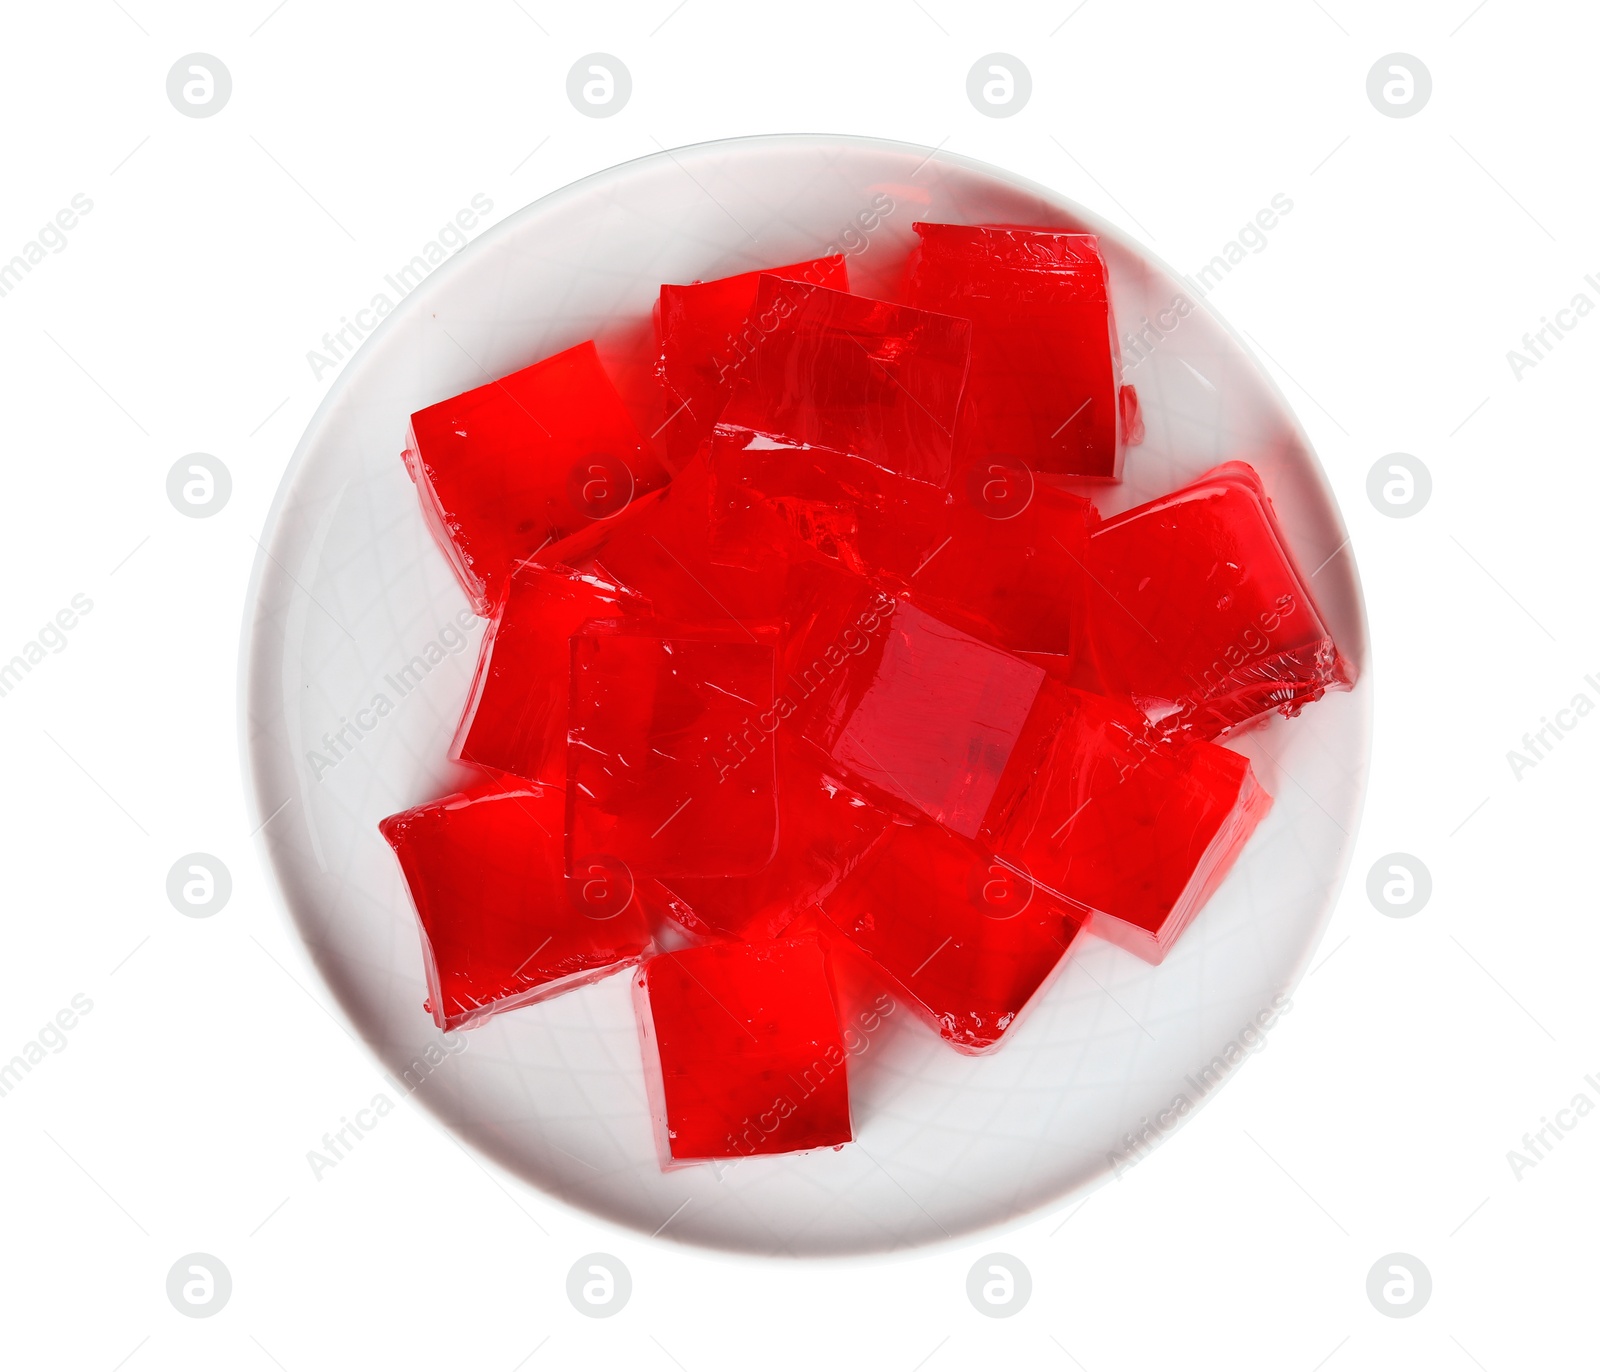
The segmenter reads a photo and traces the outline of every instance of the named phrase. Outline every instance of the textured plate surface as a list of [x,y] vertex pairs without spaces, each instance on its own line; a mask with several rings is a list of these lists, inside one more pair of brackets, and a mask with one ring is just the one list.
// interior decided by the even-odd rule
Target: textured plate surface
[[900,1006],[857,1040],[849,1069],[859,1142],[840,1151],[662,1173],[655,1158],[628,976],[621,975],[475,1028],[415,1094],[464,1140],[551,1197],[645,1233],[738,1251],[793,1254],[863,1253],[938,1243],[1051,1206],[1105,1176],[1142,1120],[1177,1122],[1215,1088],[1200,1072],[1219,1055],[1230,1066],[1247,1031],[1299,977],[1324,927],[1348,859],[1364,786],[1371,728],[1365,616],[1344,529],[1320,470],[1285,403],[1230,332],[1200,304],[1179,321],[1173,302],[1197,293],[1086,212],[1040,187],[970,161],[902,144],[783,136],[723,142],[654,155],[584,180],[521,210],[468,247],[409,294],[348,364],[302,439],[270,514],[245,625],[243,744],[265,849],[307,953],[348,1020],[397,1080],[439,1040],[427,1014],[418,933],[397,866],[374,826],[380,817],[451,790],[463,774],[444,759],[474,667],[481,630],[426,529],[400,454],[410,412],[593,336],[647,433],[662,420],[649,373],[656,288],[844,249],[856,292],[895,296],[917,219],[1046,225],[1101,233],[1123,336],[1152,321],[1150,355],[1123,359],[1142,400],[1147,438],[1129,454],[1125,482],[1095,494],[1105,514],[1139,503],[1233,457],[1256,465],[1342,649],[1363,674],[1359,686],[1239,740],[1276,803],[1229,878],[1159,969],[1086,937],[998,1054],[977,1060],[953,1053]]

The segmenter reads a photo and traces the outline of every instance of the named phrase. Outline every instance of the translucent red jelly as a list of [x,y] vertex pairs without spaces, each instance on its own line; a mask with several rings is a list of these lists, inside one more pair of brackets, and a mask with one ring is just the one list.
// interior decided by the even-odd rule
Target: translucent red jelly
[[1120,386],[1120,367],[1105,267],[1095,236],[1033,229],[914,223],[920,242],[910,274],[908,298],[915,306],[967,319],[972,323],[971,374],[964,394],[957,457],[968,462],[999,456],[1021,461],[1037,471],[1102,479],[1119,479],[1125,445],[1138,439],[1137,401],[1132,388]]
[[759,577],[744,568],[722,567],[712,559],[709,518],[709,469],[705,458],[696,456],[664,490],[650,493],[604,524],[596,524],[544,550],[537,558],[541,565],[579,568],[647,599],[658,615],[688,622],[722,619],[744,622],[771,622],[780,611],[787,548],[770,544]]
[[1152,740],[1137,713],[1124,705],[1050,682],[1045,685],[1001,781],[977,838],[1004,861],[1091,914],[1093,931],[1157,963],[1215,890],[1272,802],[1243,756],[1203,740]]
[[675,1163],[756,1156],[841,1145],[853,1139],[842,1030],[822,949],[815,936],[750,943],[723,943],[656,956],[645,963],[635,985],[654,1118],[665,1159]]
[[[752,271],[711,281],[662,286],[656,317],[661,350],[659,368],[666,414],[661,435],[674,468],[681,468],[708,437],[733,388],[741,366],[761,340],[764,328],[759,318],[754,319],[761,271]],[[834,255],[768,269],[774,276],[842,291],[849,290],[844,257]]]
[[990,643],[1015,651],[1052,656],[1063,661],[1083,649],[1088,531],[1092,506],[1085,500],[1037,481],[1026,466],[1005,458],[976,462],[958,471],[939,542],[906,579],[910,599],[940,619]]
[[649,943],[650,930],[637,892],[627,882],[585,886],[564,876],[562,850],[564,798],[559,789],[534,785],[490,783],[386,818],[378,827],[398,857],[420,923],[431,1013],[441,1030],[452,1030],[591,981],[638,960]]
[[1098,937],[1159,963],[1214,895],[1272,804],[1245,757],[1215,740],[1275,709],[1289,715],[1354,678],[1296,565],[1256,472],[1238,462],[1108,521],[1063,480],[1114,481],[1140,430],[1136,397],[1120,383],[1108,274],[1094,237],[1042,229],[919,224],[907,305],[850,295],[840,256],[661,289],[658,314],[662,461],[636,430],[589,343],[414,415],[410,464],[425,512],[475,606],[493,618],[451,753],[485,778],[463,792],[384,820],[422,926],[429,1011],[451,1029],[639,963],[635,999],[662,1166],[836,1147],[853,1138],[844,1017],[854,1040],[906,1003],[956,1051],[985,1054],[1028,1032],[1026,1015],[1081,938]]
[[597,577],[559,566],[549,570],[529,563],[512,573],[483,641],[476,677],[452,751],[453,757],[487,768],[558,786],[565,785],[569,678],[559,667],[568,658],[570,637],[589,621],[645,611],[647,604],[638,597]]
[[755,572],[771,563],[776,520],[795,538],[845,569],[870,576],[875,571],[902,578],[909,577],[944,540],[951,495],[946,489],[892,474],[850,455],[817,446],[793,444],[727,425],[720,427],[706,454],[710,487],[710,552],[714,562]]
[[970,326],[964,320],[765,275],[760,279],[755,318],[775,320],[746,361],[720,422],[796,444],[808,444],[855,456],[889,471],[942,486],[949,476],[952,437],[968,364]]
[[490,613],[514,567],[552,542],[623,509],[634,496],[662,483],[667,474],[646,446],[589,341],[514,373],[412,414],[412,440],[404,455],[435,536],[477,612]]
[[650,626],[613,621],[591,623],[571,637],[566,823],[570,871],[591,858],[619,861],[634,873],[665,878],[741,876],[760,871],[771,860],[778,842],[774,734],[757,723],[774,708],[774,651],[771,638],[734,625],[702,628]]
[[783,932],[801,911],[833,890],[890,822],[890,817],[828,771],[806,750],[780,733],[777,740],[778,848],[768,865],[750,876],[711,878],[673,877],[668,884],[678,898],[671,915],[686,930],[703,936],[748,939],[771,938]]
[[976,462],[956,472],[950,489],[938,489],[885,472],[827,448],[784,446],[726,427],[710,448],[712,556],[717,562],[757,569],[773,557],[772,519],[781,520],[795,537],[848,570],[893,581],[928,612],[999,647],[1063,658],[1082,650],[1090,503],[1039,481],[1025,464],[1007,458]]
[[863,582],[864,598],[851,605],[851,622],[827,639],[818,629],[834,627],[832,620],[814,622],[811,633],[796,642],[800,657],[789,662],[789,684],[815,688],[797,715],[805,737],[827,753],[842,771],[965,837],[975,837],[1046,674],[1040,667],[989,645],[935,619],[909,603],[890,598],[880,611]]
[[830,921],[882,970],[943,1037],[961,1052],[982,1053],[993,1049],[1053,973],[1080,928],[1082,917],[977,847],[930,823],[892,826],[822,905]]
[[1291,716],[1329,689],[1349,687],[1354,674],[1340,654],[1285,541],[1256,471],[1245,463],[1224,464],[1189,485],[1098,525],[1090,541],[1093,594],[1090,624],[1095,661],[1107,690],[1131,699],[1158,730],[1212,738],[1275,709]]

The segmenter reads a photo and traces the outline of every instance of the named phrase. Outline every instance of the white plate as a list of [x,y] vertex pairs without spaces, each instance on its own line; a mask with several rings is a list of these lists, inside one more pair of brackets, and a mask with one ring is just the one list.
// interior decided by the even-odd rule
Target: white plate
[[[381,817],[451,790],[462,773],[444,758],[471,678],[481,631],[427,529],[400,457],[409,413],[593,336],[648,433],[661,421],[649,369],[656,288],[845,249],[858,293],[895,295],[918,219],[1059,226],[1100,233],[1124,336],[1192,291],[1105,224],[1042,187],[966,159],[899,144],[831,137],[767,137],[715,143],[650,156],[583,180],[527,207],[469,246],[405,297],[344,369],[301,441],[268,520],[245,629],[243,741],[265,848],[309,955],[354,1029],[397,1077],[439,1040],[428,1015],[417,928],[396,863],[374,826]],[[859,1141],[839,1151],[662,1172],[655,1155],[627,974],[473,1028],[415,1094],[461,1138],[550,1196],[644,1233],[733,1250],[793,1254],[861,1253],[939,1243],[1049,1207],[1106,1175],[1129,1132],[1213,1091],[1200,1074],[1297,980],[1320,936],[1344,873],[1361,804],[1369,747],[1370,690],[1362,683],[1240,741],[1276,803],[1229,878],[1159,969],[1086,937],[997,1055],[957,1055],[901,1007],[860,1043],[849,1073]],[[1342,650],[1360,670],[1368,660],[1363,606],[1342,523],[1315,458],[1284,402],[1234,337],[1201,305],[1127,371],[1141,398],[1148,437],[1129,455],[1124,483],[1099,493],[1106,514],[1143,501],[1233,457],[1257,466]],[[322,739],[346,726],[339,757]]]

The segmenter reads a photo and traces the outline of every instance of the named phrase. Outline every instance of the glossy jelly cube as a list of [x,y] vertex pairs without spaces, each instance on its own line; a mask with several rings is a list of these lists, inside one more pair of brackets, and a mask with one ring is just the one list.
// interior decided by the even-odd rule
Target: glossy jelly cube
[[845,573],[810,573],[795,582],[792,637],[785,651],[783,688],[803,736],[826,753],[848,778],[866,784],[969,838],[976,835],[1046,674],[1039,666],[992,647]]
[[912,225],[920,239],[910,274],[907,299],[918,307],[964,318],[972,324],[971,363],[957,439],[957,459],[964,464],[993,456],[1017,459],[1042,472],[1111,480],[1119,479],[1124,449],[1137,427],[1137,399],[1131,387],[1120,386],[1120,360],[1104,262],[1095,236],[1036,229],[919,223]]
[[452,749],[452,756],[473,764],[560,787],[565,785],[567,758],[567,718],[570,670],[569,637],[591,620],[647,611],[643,599],[598,577],[559,567],[550,570],[528,563],[512,573],[483,641],[475,679]]
[[1094,659],[1107,692],[1129,697],[1158,731],[1212,738],[1276,709],[1291,716],[1330,689],[1349,687],[1355,675],[1337,648],[1284,539],[1257,473],[1245,463],[1223,465],[1187,486],[1100,524],[1090,539],[1091,598],[1090,629]]
[[1208,741],[1152,739],[1137,712],[1116,701],[1067,688],[1052,680],[1043,688],[979,834],[979,841],[1033,881],[1092,913],[1092,931],[1158,963],[1221,882],[1272,802],[1243,756]]
[[944,537],[905,578],[910,600],[932,615],[985,641],[1015,652],[1047,655],[1064,660],[1084,650],[1088,537],[1093,508],[1088,501],[1037,481],[1024,463],[990,457],[959,471],[945,519]]
[[648,599],[659,617],[690,622],[724,619],[749,624],[772,622],[780,609],[790,540],[769,543],[761,563],[762,576],[752,577],[747,569],[718,565],[711,556],[709,515],[710,487],[707,460],[700,454],[666,488],[644,495],[610,521],[595,525],[545,549],[537,560],[543,565],[565,565],[588,572]]
[[892,826],[822,904],[825,915],[853,944],[894,981],[908,999],[948,1042],[964,1053],[991,1052],[1051,976],[1079,930],[1082,917],[975,846],[926,821]]
[[453,1030],[589,982],[639,960],[651,938],[640,895],[626,882],[575,884],[564,875],[562,853],[563,793],[556,788],[510,782],[486,784],[386,818],[378,826],[399,859],[421,928],[429,1009],[441,1030]]
[[504,377],[419,411],[411,417],[411,439],[404,456],[432,530],[475,609],[489,615],[514,567],[550,543],[622,510],[634,496],[663,483],[668,476],[646,446],[589,341]]
[[808,444],[846,453],[893,472],[942,487],[949,478],[952,437],[967,367],[970,325],[961,319],[790,281],[768,274],[761,277],[755,319],[777,319],[746,361],[720,422],[794,444]]
[[888,815],[853,789],[826,773],[807,751],[778,732],[777,743],[778,846],[770,863],[748,877],[674,878],[667,884],[680,901],[671,914],[685,929],[700,936],[746,939],[772,938],[784,932],[796,916],[833,890],[890,822]]
[[[856,1058],[866,1055],[880,1031],[891,1026],[902,1003],[889,978],[830,921],[819,904],[802,912],[785,931],[784,938],[815,936],[821,945],[829,974],[847,1053]],[[920,1034],[920,1028],[911,1028],[911,1034]]]
[[728,426],[720,426],[706,453],[710,480],[711,557],[720,563],[756,571],[768,567],[781,536],[774,527],[856,574],[907,577],[946,539],[951,493],[925,483],[898,476],[849,455],[813,445],[794,444]]
[[707,451],[711,478],[712,557],[718,561],[758,570],[772,559],[775,518],[797,540],[854,573],[898,582],[911,601],[944,621],[998,647],[1065,658],[1083,650],[1087,545],[1093,508],[1088,501],[1040,482],[1026,465],[1011,459],[987,458],[957,472],[950,491],[906,479],[824,448],[782,446],[724,426]]
[[568,871],[591,859],[619,860],[637,875],[666,878],[742,876],[758,871],[771,860],[777,842],[773,634],[750,632],[737,625],[688,627],[612,621],[591,624],[571,637],[567,794]]
[[[659,372],[664,392],[666,416],[661,435],[674,468],[682,467],[709,435],[732,390],[740,368],[762,337],[762,329],[750,317],[755,310],[761,271],[751,271],[715,280],[661,287],[656,318],[660,342]],[[834,255],[767,269],[770,275],[842,291],[849,290],[844,256]]]
[[655,956],[645,963],[635,983],[648,1087],[663,1167],[695,1161],[777,1154],[840,1145],[852,1139],[844,1044],[827,966],[816,936],[753,943],[721,943]]

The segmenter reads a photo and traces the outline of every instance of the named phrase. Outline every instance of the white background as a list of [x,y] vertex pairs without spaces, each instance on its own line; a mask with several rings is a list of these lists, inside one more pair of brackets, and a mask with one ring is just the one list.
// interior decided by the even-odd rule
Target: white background
[[[593,1367],[928,1367],[1527,1368],[1585,1356],[1600,1123],[1589,1117],[1518,1178],[1506,1154],[1581,1091],[1600,1104],[1592,863],[1594,716],[1517,780],[1505,755],[1600,672],[1592,608],[1596,446],[1589,418],[1600,318],[1589,317],[1519,381],[1505,354],[1581,290],[1600,303],[1592,79],[1600,22],[1579,4],[1271,2],[1013,5],[889,0],[850,7],[636,4],[238,5],[92,2],[7,9],[0,101],[6,131],[0,262],[81,192],[94,208],[0,303],[5,448],[0,659],[9,659],[79,593],[94,607],[1,703],[7,888],[0,979],[0,1061],[81,993],[94,1008],[0,1103],[0,1354],[8,1365],[74,1368]],[[482,1168],[410,1102],[317,1181],[305,1153],[383,1085],[373,1058],[334,1022],[259,861],[239,777],[237,671],[246,586],[266,511],[300,432],[328,389],[305,356],[479,192],[503,215],[581,175],[665,146],[768,130],[866,133],[943,146],[1036,178],[1116,222],[1181,272],[1195,272],[1281,191],[1295,207],[1210,298],[1252,340],[1312,437],[1343,507],[1368,597],[1378,706],[1372,785],[1349,883],[1315,966],[1260,1054],[1150,1159],[1083,1201],[986,1240],[893,1260],[799,1264],[727,1259],[604,1228]],[[215,1318],[187,1320],[166,1299],[167,1269],[195,1250],[217,1255],[233,1273],[233,1298]],[[1014,1319],[987,1320],[964,1297],[968,1268],[998,1248],[1032,1271],[1033,1299]],[[184,919],[165,898],[168,867],[198,849],[229,865],[235,890],[217,917]],[[634,1296],[615,1318],[588,1320],[565,1297],[568,1267],[596,1249],[627,1263]],[[1400,849],[1432,870],[1433,899],[1411,919],[1386,919],[1365,898],[1367,868]],[[191,521],[167,502],[167,469],[197,449],[222,458],[235,486],[220,515]],[[628,64],[634,94],[615,118],[582,118],[564,93],[571,63],[599,50]],[[1367,470],[1394,450],[1422,458],[1435,490],[1420,516],[1390,520],[1367,501]],[[228,64],[234,94],[215,118],[182,118],[164,92],[169,67],[197,50]],[[1398,1250],[1432,1271],[1433,1299],[1412,1319],[1385,1319],[1366,1298],[1368,1268]],[[1015,118],[984,118],[965,96],[971,64],[997,50],[1028,65],[1034,94]],[[1428,65],[1434,94],[1414,118],[1383,118],[1365,95],[1368,68],[1397,50]]]

